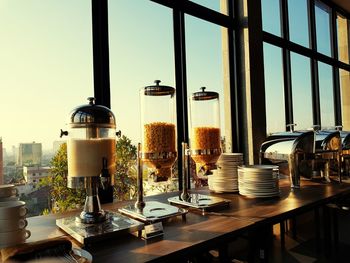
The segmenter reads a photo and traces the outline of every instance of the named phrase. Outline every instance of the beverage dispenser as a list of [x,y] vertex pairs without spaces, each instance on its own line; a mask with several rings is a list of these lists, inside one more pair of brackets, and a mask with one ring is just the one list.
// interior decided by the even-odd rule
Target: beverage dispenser
[[68,131],[62,132],[62,135],[68,135],[67,146],[68,172],[67,183],[69,188],[78,189],[86,189],[87,195],[83,211],[80,216],[82,223],[96,223],[106,219],[106,214],[101,208],[97,191],[97,187],[109,185],[113,182],[112,178],[115,172],[116,144],[116,126],[114,114],[106,107],[95,104],[95,99],[90,96],[88,104],[80,106],[72,110],[69,116]]

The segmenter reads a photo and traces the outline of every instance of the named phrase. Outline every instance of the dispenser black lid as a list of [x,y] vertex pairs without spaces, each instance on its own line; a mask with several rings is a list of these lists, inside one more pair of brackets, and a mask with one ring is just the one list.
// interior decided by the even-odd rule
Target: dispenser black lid
[[95,104],[95,97],[88,97],[89,104],[79,106],[72,110],[69,117],[69,124],[73,127],[83,127],[92,126],[110,128],[115,128],[116,126],[115,119],[114,115],[110,109],[104,106]]
[[144,95],[151,96],[164,96],[169,95],[173,96],[175,93],[175,88],[171,87],[172,86],[159,85],[161,81],[159,80],[155,80],[154,82],[156,85],[147,86],[142,89],[142,90],[144,93]]
[[219,94],[217,92],[209,91],[205,91],[206,87],[201,87],[201,91],[200,92],[196,92],[192,94],[192,99],[195,100],[208,100],[217,99],[219,98]]

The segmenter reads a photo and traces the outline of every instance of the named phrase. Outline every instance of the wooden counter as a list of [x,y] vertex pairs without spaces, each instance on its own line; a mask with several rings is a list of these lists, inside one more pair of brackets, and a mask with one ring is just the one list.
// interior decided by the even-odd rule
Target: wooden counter
[[[95,262],[135,262],[158,261],[177,261],[199,252],[224,245],[238,236],[258,228],[263,228],[321,206],[341,196],[350,194],[350,184],[345,183],[341,184],[336,183],[324,184],[308,181],[301,181],[302,188],[291,192],[289,180],[284,179],[280,181],[281,194],[279,198],[261,199],[246,198],[237,194],[212,194],[207,189],[195,190],[200,193],[216,195],[231,200],[230,207],[218,212],[213,212],[202,215],[198,210],[190,210],[184,222],[180,216],[164,223],[164,236],[160,239],[155,239],[147,242],[133,235],[128,234],[117,240],[110,240],[99,243],[87,249],[93,256]],[[27,242],[67,235],[55,226],[55,219],[75,214],[72,212],[65,214],[33,217],[28,219],[28,228],[33,234]],[[175,192],[146,198],[149,200],[154,200],[166,202],[167,198],[179,194]],[[107,210],[115,210],[128,202],[120,202],[103,206]]]

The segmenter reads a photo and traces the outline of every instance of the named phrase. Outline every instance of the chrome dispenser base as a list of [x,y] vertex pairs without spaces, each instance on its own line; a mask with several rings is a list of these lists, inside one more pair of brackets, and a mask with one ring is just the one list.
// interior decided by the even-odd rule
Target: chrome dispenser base
[[83,245],[87,245],[95,242],[107,239],[116,237],[123,234],[136,232],[143,230],[144,224],[138,221],[134,220],[115,212],[106,212],[106,219],[102,222],[95,224],[85,224],[81,222],[79,217],[71,217],[59,219],[56,220],[56,225],[66,232],[74,238]]
[[76,221],[80,223],[87,224],[93,224],[100,223],[106,220],[107,220],[106,212],[102,210],[97,213],[92,213],[84,211],[82,211],[79,217],[76,217]]
[[228,206],[230,202],[229,200],[217,197],[193,193],[188,193],[188,198],[184,199],[180,199],[182,198],[178,196],[168,198],[169,203],[173,204],[177,204],[183,206],[206,210],[215,208],[220,207]]
[[151,223],[182,215],[184,216],[188,211],[185,209],[155,201],[147,201],[142,209],[135,207],[135,205],[131,205],[118,209],[119,212],[123,214],[142,221]]

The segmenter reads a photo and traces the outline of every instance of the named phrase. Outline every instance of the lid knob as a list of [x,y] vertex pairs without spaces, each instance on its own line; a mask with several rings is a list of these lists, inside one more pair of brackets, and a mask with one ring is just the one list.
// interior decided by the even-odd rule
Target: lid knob
[[87,100],[89,101],[89,105],[94,105],[95,103],[95,98],[93,97],[88,97]]
[[158,87],[159,85],[161,81],[162,80],[155,80],[154,82]]
[[201,88],[202,92],[205,92],[206,87],[201,87],[200,90]]

